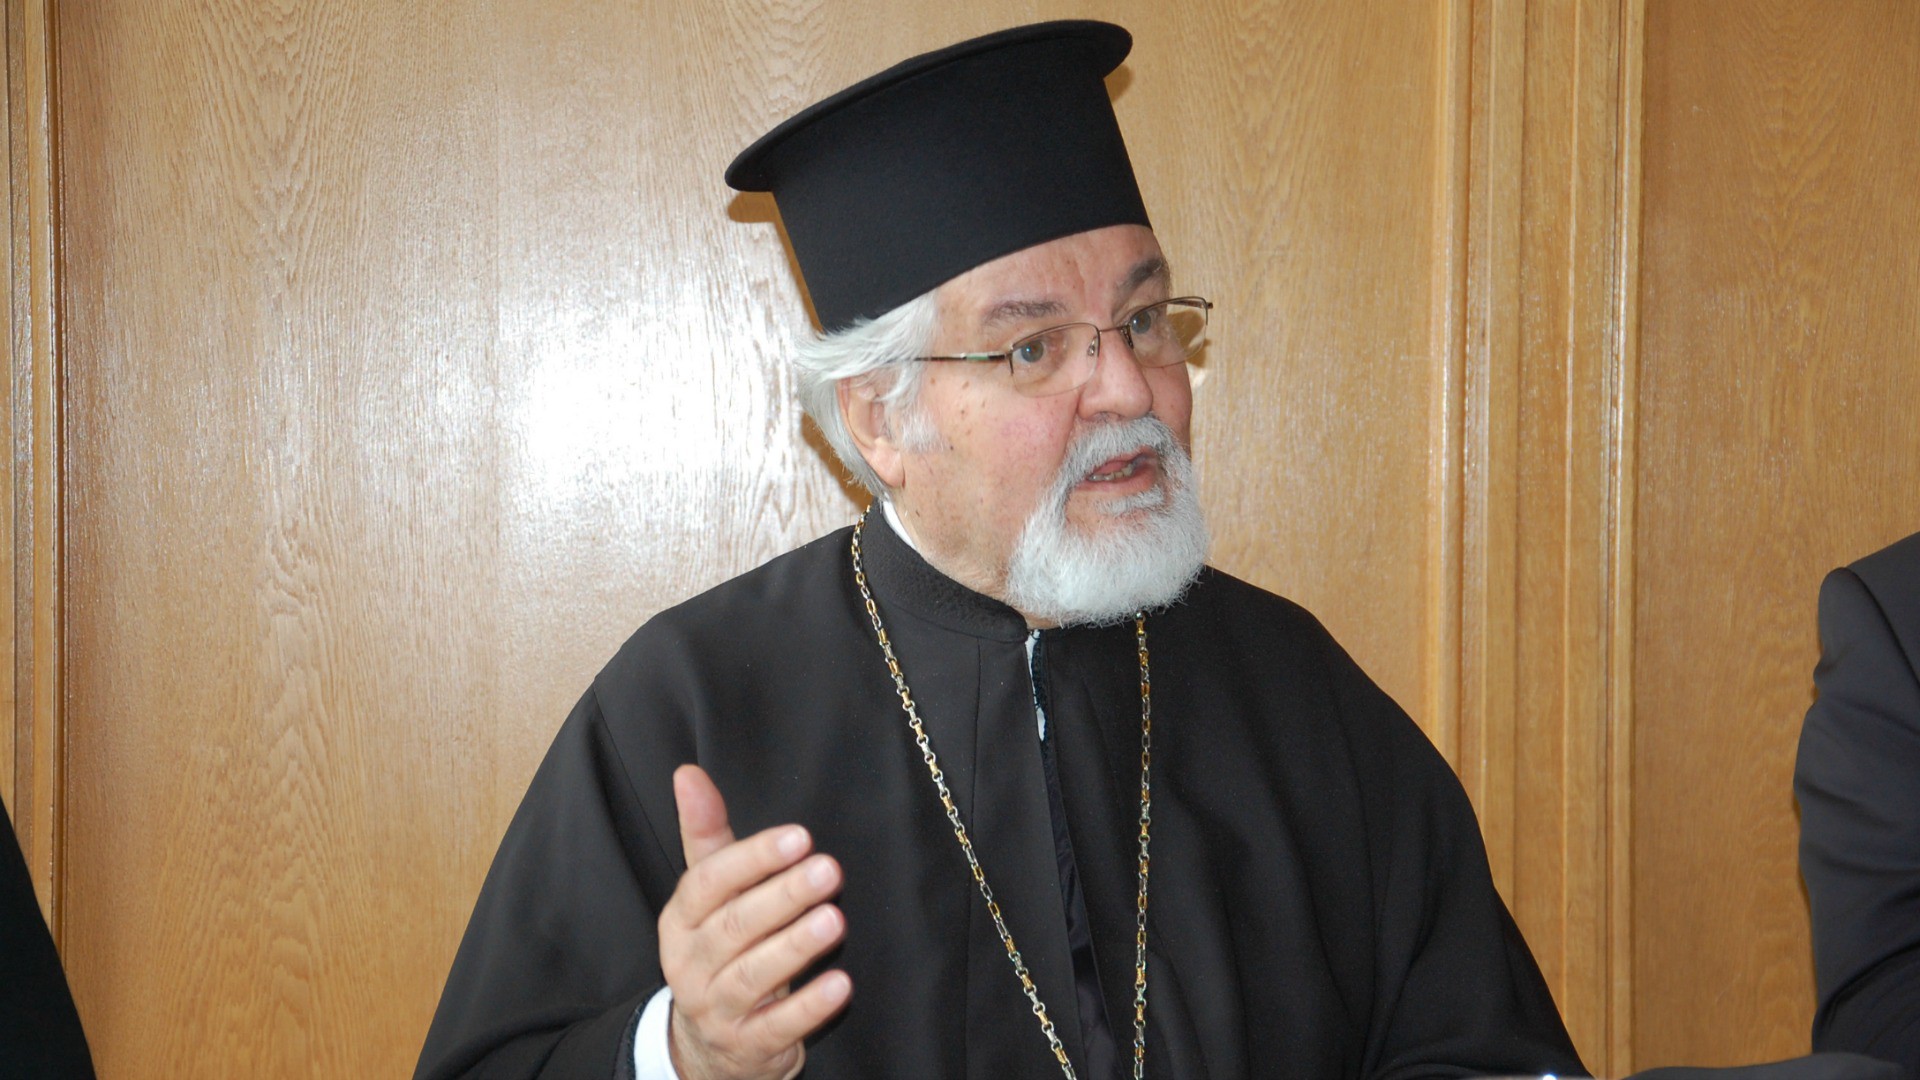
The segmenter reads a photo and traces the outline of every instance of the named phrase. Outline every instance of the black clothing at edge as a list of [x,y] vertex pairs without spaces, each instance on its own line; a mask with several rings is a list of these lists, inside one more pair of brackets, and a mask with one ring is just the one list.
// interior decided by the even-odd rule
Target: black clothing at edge
[[1795,791],[1801,812],[1800,864],[1810,900],[1819,1003],[1811,1041],[1815,1051],[1851,1051],[1899,1063],[1912,1076],[1920,1076],[1920,533],[1827,575],[1818,598],[1823,657],[1814,675],[1819,697],[1806,715],[1796,762]]

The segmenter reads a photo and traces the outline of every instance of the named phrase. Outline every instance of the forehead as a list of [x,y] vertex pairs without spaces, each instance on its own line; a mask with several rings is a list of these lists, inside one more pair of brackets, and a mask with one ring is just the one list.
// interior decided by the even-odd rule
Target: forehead
[[978,266],[941,286],[938,292],[942,316],[976,324],[996,313],[1011,311],[1018,316],[1099,312],[1124,302],[1147,282],[1166,280],[1165,261],[1153,232],[1142,225],[1119,225],[1075,234],[1033,246]]

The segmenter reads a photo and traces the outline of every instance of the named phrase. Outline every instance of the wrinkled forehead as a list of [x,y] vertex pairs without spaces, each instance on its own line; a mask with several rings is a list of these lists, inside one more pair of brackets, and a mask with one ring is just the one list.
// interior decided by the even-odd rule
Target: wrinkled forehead
[[936,292],[943,323],[951,328],[984,329],[1048,319],[1070,320],[1105,318],[1147,299],[1163,299],[1171,287],[1171,269],[1152,230],[1141,225],[1115,225],[1083,232],[1038,244],[980,265],[942,284]]

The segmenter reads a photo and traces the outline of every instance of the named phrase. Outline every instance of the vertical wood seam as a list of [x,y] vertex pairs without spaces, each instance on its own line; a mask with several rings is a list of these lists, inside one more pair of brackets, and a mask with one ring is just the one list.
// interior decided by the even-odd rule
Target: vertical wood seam
[[1567,299],[1561,337],[1565,402],[1560,437],[1564,458],[1559,490],[1563,544],[1560,553],[1559,666],[1561,758],[1558,843],[1564,1014],[1580,1049],[1599,1074],[1610,1076],[1608,1026],[1610,1003],[1608,921],[1609,858],[1608,729],[1607,697],[1612,539],[1610,533],[1612,483],[1611,400],[1613,356],[1618,342],[1618,178],[1620,27],[1617,5],[1590,2],[1573,9],[1572,78],[1567,113],[1567,260],[1555,282]]
[[37,893],[57,943],[61,940],[64,742],[62,666],[61,558],[62,376],[60,368],[54,99],[56,91],[54,13],[52,0],[14,0],[9,4],[7,44],[10,124],[10,196],[16,209],[25,201],[25,220],[16,220],[10,240],[14,268],[26,268],[11,297],[14,326],[11,363],[15,425],[10,467],[13,471],[15,676],[13,738],[29,750],[16,759],[17,827]]
[[1468,341],[1465,353],[1463,527],[1461,768],[1481,818],[1495,884],[1512,901],[1516,858],[1516,676],[1518,375],[1521,347],[1521,283],[1527,11],[1523,4],[1488,3],[1477,9],[1486,16],[1484,46],[1476,45],[1475,58],[1485,69],[1474,90],[1473,177],[1469,195],[1469,250]]
[[1429,348],[1434,359],[1430,421],[1427,530],[1429,539],[1426,589],[1428,640],[1425,661],[1425,716],[1440,751],[1458,772],[1462,766],[1460,734],[1461,630],[1461,547],[1464,465],[1461,450],[1466,332],[1468,190],[1470,185],[1469,129],[1471,101],[1471,0],[1447,0],[1439,7],[1437,117],[1434,153],[1433,263],[1430,287],[1434,299]]
[[1611,594],[1607,673],[1608,681],[1607,733],[1608,861],[1607,925],[1609,1002],[1606,1074],[1625,1075],[1634,1069],[1633,1030],[1634,999],[1632,769],[1634,736],[1635,518],[1637,483],[1637,416],[1641,221],[1641,142],[1643,123],[1645,0],[1621,0],[1616,177],[1615,347],[1613,351],[1610,494]]

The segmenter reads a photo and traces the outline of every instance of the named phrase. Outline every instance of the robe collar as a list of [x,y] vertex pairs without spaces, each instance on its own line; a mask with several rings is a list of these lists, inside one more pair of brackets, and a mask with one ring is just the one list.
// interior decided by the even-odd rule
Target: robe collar
[[877,600],[901,608],[940,627],[974,637],[1003,642],[1021,642],[1029,633],[1024,616],[1003,602],[974,591],[940,572],[927,562],[880,513],[869,513],[863,535],[863,553],[868,579]]

